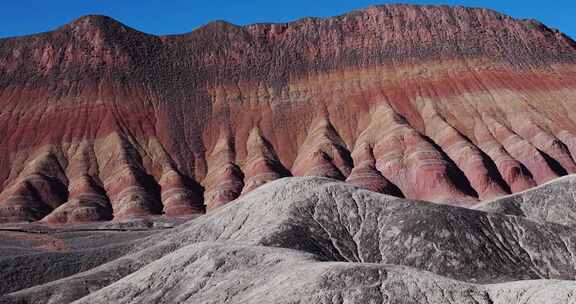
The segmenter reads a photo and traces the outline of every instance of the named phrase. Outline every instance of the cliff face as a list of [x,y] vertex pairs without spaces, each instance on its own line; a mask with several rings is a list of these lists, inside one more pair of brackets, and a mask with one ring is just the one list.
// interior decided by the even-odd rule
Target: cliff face
[[105,16],[88,16],[48,33],[0,40],[0,222],[39,221],[69,223],[165,213],[172,216],[199,212],[228,202],[265,183],[285,176],[313,175],[342,179],[361,187],[402,197],[466,206],[533,187],[576,170],[576,43],[566,36],[535,21],[517,20],[489,10],[456,7],[395,5],[374,7],[329,19],[306,19],[286,24],[260,24],[241,27],[217,21],[184,35],[159,37],[135,31]]

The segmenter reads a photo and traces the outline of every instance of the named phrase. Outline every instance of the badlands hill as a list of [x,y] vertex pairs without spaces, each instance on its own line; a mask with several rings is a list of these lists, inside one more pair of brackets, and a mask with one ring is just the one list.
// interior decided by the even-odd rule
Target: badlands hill
[[197,214],[226,203],[267,182],[286,176],[318,176],[345,180],[351,184],[399,197],[465,206],[522,191],[575,171],[576,45],[569,37],[534,20],[517,20],[490,10],[440,6],[387,5],[374,7],[327,19],[309,18],[285,24],[255,24],[241,27],[224,22],[213,22],[184,35],[155,36],[136,31],[105,16],[86,16],[48,33],[0,40],[0,222],[41,221],[51,223],[93,222],[137,216]]
[[141,33],[104,16],[86,16],[49,33],[0,40],[0,303],[291,303],[576,304],[576,172],[576,42],[534,20],[517,20],[490,10],[440,6],[386,5],[325,19],[309,18],[285,24],[258,24],[239,27],[225,22],[210,23],[187,34],[162,37]]
[[[175,228],[146,235],[136,231],[113,232],[102,227],[84,231],[52,233],[28,230],[53,240],[26,239],[24,230],[3,233],[0,249],[33,247],[35,251],[0,258],[0,303],[300,303],[398,303],[409,304],[426,303],[441,304],[464,303],[489,304],[574,304],[576,291],[576,247],[574,219],[567,225],[533,220],[527,217],[491,213],[446,205],[403,199],[366,190],[332,179],[313,177],[290,177],[271,182],[230,203]],[[45,249],[55,239],[62,244],[60,248]]]

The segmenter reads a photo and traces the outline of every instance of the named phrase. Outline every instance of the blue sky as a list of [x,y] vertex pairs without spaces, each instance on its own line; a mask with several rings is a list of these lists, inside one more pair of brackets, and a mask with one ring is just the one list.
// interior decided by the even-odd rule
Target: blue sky
[[0,37],[17,36],[47,31],[87,14],[101,14],[110,16],[134,28],[153,34],[175,34],[188,32],[199,26],[214,20],[224,20],[237,24],[246,24],[262,22],[283,22],[295,20],[307,16],[323,17],[336,15],[375,4],[393,3],[434,4],[444,4],[491,8],[517,18],[535,18],[550,26],[559,29],[576,39],[576,0],[551,0],[547,1],[521,0],[486,0],[482,1],[472,0],[403,1],[337,0],[291,0],[285,1],[255,0],[251,1],[233,0],[115,0],[4,0],[0,7]]

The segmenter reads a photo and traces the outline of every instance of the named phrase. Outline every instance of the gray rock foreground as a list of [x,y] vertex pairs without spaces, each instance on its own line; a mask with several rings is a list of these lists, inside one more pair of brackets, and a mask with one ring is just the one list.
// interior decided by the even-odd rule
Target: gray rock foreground
[[[286,178],[267,184],[234,202],[168,231],[118,245],[98,248],[98,256],[110,256],[92,269],[67,269],[65,276],[59,277],[56,270],[52,281],[37,285],[32,282],[12,282],[2,299],[3,303],[353,303],[576,303],[575,261],[576,235],[572,223],[564,225],[527,218],[401,199],[359,189],[341,182],[320,178]],[[0,259],[0,267],[17,258],[21,264],[26,264],[29,277],[45,270],[48,257],[41,253]],[[69,252],[57,257],[65,261],[69,259],[79,264],[95,255],[84,252]],[[7,282],[12,277],[2,272],[0,282]]]

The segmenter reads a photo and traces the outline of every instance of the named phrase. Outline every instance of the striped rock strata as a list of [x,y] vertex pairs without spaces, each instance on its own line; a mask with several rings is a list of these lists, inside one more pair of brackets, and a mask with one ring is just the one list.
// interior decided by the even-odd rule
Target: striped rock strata
[[518,20],[490,10],[442,6],[383,5],[325,19],[307,18],[289,23],[237,26],[219,20],[182,35],[154,36],[130,28],[105,16],[86,16],[47,33],[0,40],[0,222],[41,221],[57,224],[164,215],[179,216],[205,212],[227,203],[268,182],[286,176],[311,175],[336,178],[367,189],[407,198],[468,207],[540,185],[560,176],[576,172],[576,43],[569,37],[534,20]]

